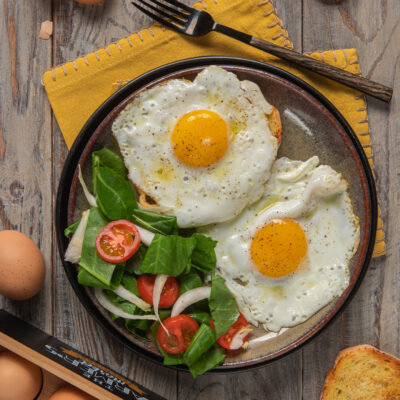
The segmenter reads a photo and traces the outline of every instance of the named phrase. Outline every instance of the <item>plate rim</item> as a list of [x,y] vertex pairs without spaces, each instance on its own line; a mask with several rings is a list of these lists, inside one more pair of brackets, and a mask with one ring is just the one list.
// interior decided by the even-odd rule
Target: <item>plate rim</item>
[[261,359],[248,364],[216,367],[207,374],[222,374],[232,372],[241,372],[261,367],[288,355],[300,348],[318,335],[340,315],[356,293],[364,277],[371,260],[375,241],[378,216],[378,203],[375,183],[372,170],[366,155],[358,138],[348,122],[332,103],[316,89],[298,77],[276,66],[259,61],[243,58],[224,56],[202,56],[175,61],[155,68],[133,79],[105,100],[89,118],[82,128],[67,155],[60,178],[57,193],[55,207],[55,219],[57,243],[59,253],[65,272],[72,287],[79,300],[94,320],[109,334],[119,342],[137,354],[161,366],[183,371],[188,371],[187,367],[181,365],[175,366],[165,366],[162,362],[162,357],[151,353],[130,341],[121,334],[107,321],[94,304],[82,286],[78,283],[76,271],[74,264],[64,261],[64,255],[69,241],[64,235],[64,229],[68,222],[68,200],[71,185],[74,173],[82,151],[98,126],[110,112],[132,92],[147,84],[168,74],[189,68],[202,67],[209,65],[217,65],[237,67],[246,67],[267,72],[287,80],[309,93],[331,113],[343,128],[353,145],[360,160],[366,179],[371,209],[369,216],[370,227],[369,242],[366,247],[364,260],[357,278],[347,297],[337,308],[329,320],[320,322],[321,326],[309,335],[304,335],[296,341],[288,345],[282,352],[267,359]]

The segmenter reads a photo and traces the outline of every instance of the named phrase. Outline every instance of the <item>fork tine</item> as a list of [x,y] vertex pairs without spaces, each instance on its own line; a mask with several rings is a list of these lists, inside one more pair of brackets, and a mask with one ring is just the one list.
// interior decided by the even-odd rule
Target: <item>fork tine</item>
[[185,4],[180,2],[176,0],[163,0],[166,2],[174,5],[184,10],[189,12],[189,13],[193,11],[193,8],[190,7]]
[[133,2],[130,3],[132,4],[141,11],[148,16],[161,24],[174,30],[178,30],[182,31],[183,30],[181,27],[174,24],[157,15],[141,6]]
[[155,3],[161,7],[168,10],[186,20],[188,18],[188,14],[184,14],[184,13],[175,8],[170,7],[167,5],[157,0],[149,0],[154,3]]
[[[152,4],[151,5],[152,0],[150,0],[151,2],[148,2],[144,0],[139,0],[141,4],[153,10],[157,13],[164,17],[169,19],[174,22],[183,26],[187,21],[182,20],[167,12],[162,9],[159,9]],[[155,19],[154,16],[153,14],[153,18]],[[164,22],[166,21],[163,18]]]

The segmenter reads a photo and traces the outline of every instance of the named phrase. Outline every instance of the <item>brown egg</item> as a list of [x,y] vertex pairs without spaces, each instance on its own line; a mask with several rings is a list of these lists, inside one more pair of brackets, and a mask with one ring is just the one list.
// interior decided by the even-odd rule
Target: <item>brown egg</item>
[[88,4],[88,5],[100,3],[104,0],[75,0],[75,1],[83,4]]
[[17,231],[5,230],[0,232],[0,293],[12,300],[24,300],[33,296],[41,289],[45,275],[45,265],[43,257],[39,249],[31,239]]
[[40,390],[42,385],[42,376],[41,369],[37,366],[13,353],[9,351],[0,352],[0,400],[32,400],[36,397]]
[[51,396],[49,400],[96,400],[95,398],[83,392],[82,391],[71,386],[65,386],[60,389],[55,393]]

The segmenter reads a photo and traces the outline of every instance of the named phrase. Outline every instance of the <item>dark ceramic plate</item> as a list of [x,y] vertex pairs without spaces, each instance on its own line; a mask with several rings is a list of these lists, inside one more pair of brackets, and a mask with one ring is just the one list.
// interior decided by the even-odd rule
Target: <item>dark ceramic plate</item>
[[[349,189],[355,212],[360,220],[361,236],[359,248],[350,263],[350,284],[341,297],[333,301],[307,321],[276,336],[262,339],[252,348],[227,357],[225,363],[213,371],[218,372],[237,371],[261,365],[284,355],[297,348],[322,330],[343,307],[360,283],[370,260],[374,243],[377,218],[377,205],[375,187],[368,161],[354,132],[342,116],[329,101],[313,88],[296,77],[278,68],[259,62],[237,58],[217,57],[203,57],[180,61],[160,67],[133,80],[104,102],[83,127],[67,158],[60,181],[57,197],[56,210],[57,237],[60,254],[63,260],[68,241],[63,234],[63,229],[78,218],[82,210],[87,207],[80,187],[77,183],[77,164],[81,165],[90,184],[91,152],[105,145],[117,151],[117,145],[110,133],[110,128],[114,119],[139,91],[172,78],[192,79],[207,65],[219,65],[237,74],[240,79],[248,79],[258,84],[269,102],[277,107],[281,115],[283,126],[283,135],[279,155],[304,161],[314,155],[318,155],[322,164],[327,164],[340,172],[349,183]],[[120,325],[109,318],[108,313],[98,305],[90,290],[78,284],[76,266],[63,261],[66,273],[77,295],[90,314],[115,338],[134,351],[161,364],[162,359],[152,344],[133,337]],[[266,335],[260,327],[254,332],[253,337]]]

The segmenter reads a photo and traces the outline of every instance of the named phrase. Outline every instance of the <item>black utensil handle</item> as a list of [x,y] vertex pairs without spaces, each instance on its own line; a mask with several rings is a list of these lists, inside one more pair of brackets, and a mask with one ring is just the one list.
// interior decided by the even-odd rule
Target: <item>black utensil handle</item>
[[346,71],[321,62],[297,52],[271,43],[233,29],[216,23],[212,29],[216,31],[265,51],[273,55],[289,61],[300,66],[360,91],[371,96],[389,103],[392,97],[393,89],[378,83],[356,75]]

